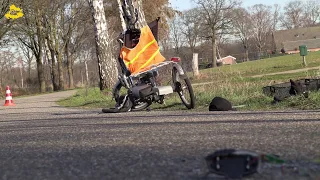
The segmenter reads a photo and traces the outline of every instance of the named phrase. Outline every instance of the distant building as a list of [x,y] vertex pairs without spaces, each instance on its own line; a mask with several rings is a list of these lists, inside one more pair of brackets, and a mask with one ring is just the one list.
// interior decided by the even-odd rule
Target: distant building
[[222,65],[228,65],[237,64],[236,59],[235,57],[231,56],[226,56],[228,57],[224,57],[222,58],[217,60],[217,63],[222,63]]
[[320,49],[320,26],[317,26],[313,27],[299,28],[293,29],[276,31],[273,36],[274,45],[277,52],[284,52],[288,54],[299,53],[299,46],[302,45],[306,45],[308,49],[308,51],[319,51]]

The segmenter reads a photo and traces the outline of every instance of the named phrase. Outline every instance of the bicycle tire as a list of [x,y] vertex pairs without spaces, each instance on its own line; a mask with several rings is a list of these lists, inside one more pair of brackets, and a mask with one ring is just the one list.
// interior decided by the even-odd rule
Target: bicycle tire
[[[133,104],[132,109],[130,110],[135,111],[139,111],[144,109],[150,106],[153,103],[147,102],[141,102],[138,104]],[[115,101],[117,104],[122,103],[117,101],[121,100],[120,97],[121,97],[120,90],[123,86],[120,84],[118,84],[118,86],[114,88],[113,93],[114,99],[115,97]]]
[[[195,106],[195,97],[194,93],[190,80],[187,76],[188,75],[179,75],[179,74],[176,68],[173,68],[172,76],[175,90],[178,94],[183,104],[189,109],[193,109]],[[186,99],[187,98],[184,94],[184,89],[187,89],[189,96],[190,100]],[[183,87],[182,86],[183,81],[185,83],[186,87],[187,88]]]

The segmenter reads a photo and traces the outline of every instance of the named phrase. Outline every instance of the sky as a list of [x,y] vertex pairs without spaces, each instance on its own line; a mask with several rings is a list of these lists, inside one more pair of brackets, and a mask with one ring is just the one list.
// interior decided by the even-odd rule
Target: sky
[[[251,6],[257,4],[264,4],[268,5],[279,4],[281,6],[285,5],[289,0],[254,0],[242,0],[242,7],[246,7]],[[172,7],[182,11],[183,10],[191,9],[194,5],[194,3],[189,0],[169,0],[170,4],[171,2]]]

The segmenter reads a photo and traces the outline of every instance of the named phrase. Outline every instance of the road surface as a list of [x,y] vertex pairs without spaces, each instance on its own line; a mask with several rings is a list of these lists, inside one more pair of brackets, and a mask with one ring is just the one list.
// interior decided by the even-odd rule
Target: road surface
[[148,111],[113,114],[102,114],[100,109],[86,110],[60,107],[54,103],[58,99],[72,95],[75,91],[57,93],[14,99],[15,107],[0,107],[0,179],[122,179],[216,179],[215,175],[209,174],[204,160],[205,156],[219,149],[226,148],[238,148],[251,150],[261,153],[275,153],[289,163],[283,168],[276,164],[264,164],[260,174],[256,174],[250,179],[320,179],[320,171],[320,111],[261,112],[201,112],[179,111]]

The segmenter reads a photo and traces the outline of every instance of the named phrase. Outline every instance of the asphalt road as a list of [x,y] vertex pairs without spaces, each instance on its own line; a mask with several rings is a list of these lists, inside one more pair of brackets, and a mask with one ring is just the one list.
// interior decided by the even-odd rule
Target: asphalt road
[[0,179],[126,179],[217,179],[212,175],[206,175],[207,169],[204,157],[218,149],[227,148],[238,148],[251,150],[261,153],[273,153],[293,164],[291,171],[289,166],[284,169],[276,165],[264,166],[261,172],[248,179],[320,179],[320,164],[315,162],[320,160],[320,111],[261,112],[204,112],[174,111],[170,112],[154,111],[135,112],[115,114],[102,114],[100,109],[83,110],[60,107],[54,103],[57,99],[69,96],[75,91],[70,91],[38,96],[14,99],[15,107],[0,107]]

